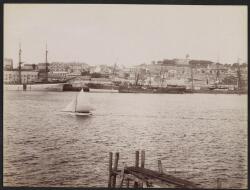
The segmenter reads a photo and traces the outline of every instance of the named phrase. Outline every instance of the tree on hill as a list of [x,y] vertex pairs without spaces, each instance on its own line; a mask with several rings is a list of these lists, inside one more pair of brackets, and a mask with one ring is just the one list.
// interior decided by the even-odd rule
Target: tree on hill
[[175,61],[174,60],[164,59],[162,62],[163,65],[175,65]]
[[212,64],[213,62],[205,60],[190,60],[189,63],[190,65],[195,66],[207,67],[207,66]]

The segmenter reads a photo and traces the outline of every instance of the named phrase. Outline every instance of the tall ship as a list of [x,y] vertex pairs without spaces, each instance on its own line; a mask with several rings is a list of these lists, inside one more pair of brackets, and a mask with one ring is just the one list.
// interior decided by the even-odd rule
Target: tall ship
[[49,79],[48,75],[49,71],[48,66],[49,65],[48,60],[48,53],[47,46],[46,44],[45,61],[45,67],[43,70],[39,71],[38,72],[38,80],[36,80],[32,82],[30,82],[22,80],[23,74],[22,76],[22,72],[26,72],[22,69],[22,63],[23,65],[22,58],[22,52],[21,45],[19,45],[19,60],[18,67],[16,70],[12,70],[13,72],[18,73],[17,76],[17,80],[19,80],[14,83],[16,84],[4,84],[4,89],[8,91],[8,90],[12,91],[11,90],[17,91],[18,90],[22,90],[27,91],[25,90],[34,91],[63,91],[63,90],[67,84],[67,80],[61,81],[51,79]]

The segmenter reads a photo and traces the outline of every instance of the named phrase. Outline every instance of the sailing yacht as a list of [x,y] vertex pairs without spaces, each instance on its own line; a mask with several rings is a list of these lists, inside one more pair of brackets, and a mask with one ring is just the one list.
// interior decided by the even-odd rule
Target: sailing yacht
[[85,116],[92,115],[91,111],[95,110],[91,106],[89,102],[85,92],[84,93],[83,88],[72,101],[67,105],[63,111],[65,112],[69,112],[74,114],[75,115]]

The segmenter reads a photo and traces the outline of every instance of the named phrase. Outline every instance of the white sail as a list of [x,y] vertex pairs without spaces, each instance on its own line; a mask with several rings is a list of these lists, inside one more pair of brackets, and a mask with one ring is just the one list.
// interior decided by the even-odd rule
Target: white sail
[[68,112],[75,112],[76,104],[76,98],[75,98],[61,111]]
[[84,90],[81,90],[76,99],[76,112],[88,112],[94,110],[91,106],[86,95],[83,91]]
[[91,106],[89,102],[87,97],[83,91],[82,89],[75,98],[61,111],[68,112],[78,112],[80,113],[85,112],[89,112],[93,110],[94,110]]

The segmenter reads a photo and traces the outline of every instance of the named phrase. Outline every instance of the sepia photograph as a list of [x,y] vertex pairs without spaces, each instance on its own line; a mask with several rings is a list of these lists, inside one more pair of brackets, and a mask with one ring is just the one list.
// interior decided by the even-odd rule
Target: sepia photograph
[[11,4],[5,3],[3,7],[4,11],[3,35],[3,187],[65,187],[86,188],[90,187],[113,188],[169,188],[202,189],[248,189],[248,89],[248,7],[244,5],[197,5],[117,4]]

